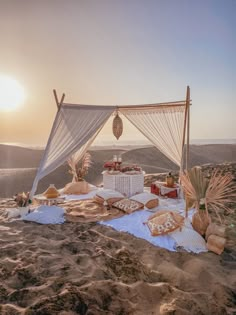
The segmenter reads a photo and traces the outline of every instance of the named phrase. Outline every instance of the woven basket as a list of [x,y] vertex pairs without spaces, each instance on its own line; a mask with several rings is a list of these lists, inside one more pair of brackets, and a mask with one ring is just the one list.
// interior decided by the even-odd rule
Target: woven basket
[[85,181],[81,181],[77,182],[73,182],[68,184],[64,187],[63,192],[65,194],[71,195],[76,194],[74,195],[87,194],[89,191],[89,186],[87,182]]
[[198,212],[193,215],[192,222],[193,229],[201,235],[205,235],[208,226],[211,222],[211,220],[210,218],[205,211],[203,211],[199,210],[202,212]]
[[210,235],[214,235],[224,238],[225,236],[226,227],[222,225],[218,225],[215,223],[210,223],[206,231],[206,236],[205,234],[206,241]]
[[208,237],[207,246],[208,250],[209,250],[219,255],[224,251],[224,248],[226,243],[226,239],[222,237],[215,235],[211,235]]
[[123,131],[123,124],[122,119],[119,117],[118,112],[113,120],[113,133],[117,140],[118,140],[121,135],[122,135]]

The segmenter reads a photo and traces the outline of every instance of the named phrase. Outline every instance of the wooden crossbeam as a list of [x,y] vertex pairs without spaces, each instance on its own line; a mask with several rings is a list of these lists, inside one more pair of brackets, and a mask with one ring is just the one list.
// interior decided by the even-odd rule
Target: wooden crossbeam
[[60,108],[63,103],[65,97],[65,93],[63,93],[61,99],[59,103],[57,93],[55,89],[53,89],[53,92],[56,103],[58,110],[60,110]]

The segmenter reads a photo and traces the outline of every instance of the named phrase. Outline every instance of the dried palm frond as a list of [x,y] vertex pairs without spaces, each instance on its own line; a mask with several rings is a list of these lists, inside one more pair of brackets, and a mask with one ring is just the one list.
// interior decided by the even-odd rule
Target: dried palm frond
[[195,190],[197,198],[197,200],[200,204],[200,199],[205,198],[206,191],[208,187],[209,183],[209,181],[205,178],[204,177],[202,172],[201,167],[193,167],[188,173],[189,178]]
[[91,156],[88,152],[84,155],[84,156],[82,160],[82,167],[83,169],[87,169],[92,165]]
[[[208,216],[208,205],[213,209],[220,220],[221,220],[219,213],[221,209],[227,212],[233,212],[226,204],[234,202],[233,198],[236,197],[236,189],[235,185],[232,180],[232,174],[227,174],[223,175],[222,172],[216,169],[213,172],[210,180],[204,178],[203,174],[200,167],[194,167],[185,174],[181,174],[180,177],[182,185],[185,194],[186,200],[186,204],[188,200],[193,201],[195,208],[199,212],[201,205],[205,205],[205,209]],[[188,210],[186,206],[186,216]]]
[[220,220],[221,222],[221,218],[218,211],[223,210],[227,213],[232,213],[233,210],[228,207],[226,203],[230,203],[235,202],[234,198],[236,197],[236,187],[234,182],[232,181],[233,177],[230,173],[222,175],[222,171],[215,169],[212,174],[211,178],[210,179],[208,188],[206,192],[206,204],[211,206],[212,210],[213,209]]
[[[180,177],[181,182],[187,201],[191,201],[198,211],[199,209],[201,204],[204,203],[204,200],[207,188],[208,188],[209,182],[206,178],[204,178],[202,171],[200,167],[194,167],[185,174],[181,174]],[[185,211],[188,211],[187,207]]]
[[78,166],[78,161],[79,163],[80,156],[75,154],[70,157],[67,162],[71,169],[71,170],[68,171],[73,175],[73,181],[77,181],[75,182],[82,180],[83,178],[88,172],[89,167],[92,165],[91,156],[88,152],[86,152],[83,157],[81,161],[81,166]]

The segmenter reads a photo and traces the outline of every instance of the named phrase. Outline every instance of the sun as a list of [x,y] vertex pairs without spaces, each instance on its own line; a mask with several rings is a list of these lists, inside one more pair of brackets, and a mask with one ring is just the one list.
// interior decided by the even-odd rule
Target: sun
[[0,111],[13,111],[19,107],[23,102],[25,98],[25,93],[23,87],[14,79],[10,77],[0,75]]

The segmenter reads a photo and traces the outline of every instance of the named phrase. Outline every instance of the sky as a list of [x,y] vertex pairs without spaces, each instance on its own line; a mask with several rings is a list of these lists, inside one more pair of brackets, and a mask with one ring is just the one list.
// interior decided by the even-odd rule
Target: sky
[[[186,96],[186,86],[190,86],[192,103],[190,137],[194,139],[217,139],[236,138],[236,106],[235,102],[236,76],[236,21],[235,17],[236,7],[236,0],[78,0],[42,0],[38,1],[26,0],[0,0],[0,74],[10,76],[19,82],[25,90],[26,98],[21,107],[11,112],[0,111],[0,142],[15,143],[23,143],[27,145],[45,146],[57,110],[52,91],[56,89],[59,97],[65,92],[65,101],[69,103],[114,105],[151,103],[180,100],[184,100]],[[124,135],[120,141],[137,141],[144,138],[125,121]],[[111,135],[111,123],[98,136],[98,143],[109,141],[117,143],[116,139]]]

